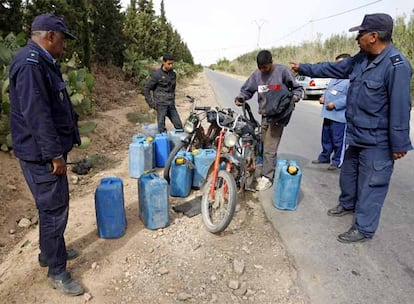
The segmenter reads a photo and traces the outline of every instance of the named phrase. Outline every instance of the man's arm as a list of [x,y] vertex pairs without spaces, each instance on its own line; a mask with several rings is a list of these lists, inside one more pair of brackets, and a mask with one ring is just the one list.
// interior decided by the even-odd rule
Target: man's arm
[[337,91],[336,93],[337,95],[335,99],[334,99],[332,111],[334,109],[338,111],[342,110],[346,108],[346,103],[347,93],[349,86],[349,80],[341,80],[338,85],[336,85],[333,89]]
[[318,78],[327,78],[348,79],[351,72],[353,68],[354,62],[359,59],[362,55],[358,54],[353,57],[346,58],[338,62],[324,62],[316,64],[304,64],[296,62],[290,62],[291,70],[298,73],[302,75]]
[[157,86],[158,82],[157,72],[154,72],[151,77],[147,82],[144,87],[144,93],[145,99],[150,108],[156,108],[156,105],[151,94],[151,91],[154,91]]
[[46,160],[50,160],[63,154],[64,152],[60,142],[52,116],[51,109],[51,105],[52,101],[49,96],[49,88],[46,86],[43,73],[38,65],[28,64],[22,66],[17,76],[16,82],[17,84],[16,90],[19,96],[20,102],[20,110],[24,118],[27,128],[35,139],[41,151],[42,158]]
[[391,150],[395,159],[405,156],[406,152],[412,149],[411,143],[409,135],[410,123],[411,97],[411,79],[412,73],[411,68],[407,62],[399,63],[392,66],[389,72],[387,86],[389,98],[390,115],[389,116],[389,134]]
[[245,82],[242,86],[238,95],[236,98],[237,99],[239,98],[243,100],[243,101],[251,99],[254,94],[257,90],[257,83],[254,76],[254,72]]
[[289,69],[285,69],[283,72],[282,78],[284,83],[291,91],[293,95],[292,97],[292,101],[296,102],[300,100],[304,94],[303,87],[298,84],[295,78],[291,72],[290,73]]

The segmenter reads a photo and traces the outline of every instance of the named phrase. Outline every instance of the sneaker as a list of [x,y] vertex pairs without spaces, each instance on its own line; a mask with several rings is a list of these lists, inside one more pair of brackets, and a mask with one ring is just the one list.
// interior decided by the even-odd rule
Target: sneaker
[[262,176],[259,180],[258,178],[256,189],[258,191],[263,191],[269,189],[272,185],[272,183],[268,177]]
[[[75,249],[67,249],[67,260],[72,260],[78,257],[80,252]],[[38,257],[38,259],[40,267],[47,267],[48,265],[47,260],[39,254]]]
[[69,273],[65,271],[65,272],[62,273],[57,275],[49,275],[48,274],[49,280],[53,288],[58,290],[62,292],[63,294],[71,296],[76,296],[81,295],[85,292],[83,287],[76,280],[72,279]]

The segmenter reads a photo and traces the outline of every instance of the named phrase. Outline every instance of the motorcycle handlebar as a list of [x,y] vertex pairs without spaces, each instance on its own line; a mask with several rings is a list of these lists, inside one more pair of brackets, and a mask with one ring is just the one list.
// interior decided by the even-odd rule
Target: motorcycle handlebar
[[196,99],[194,99],[196,98],[189,95],[184,96],[188,99],[189,99],[190,102],[194,103]]
[[208,111],[212,108],[207,106],[206,106],[204,107],[195,107],[195,110],[200,111]]
[[[235,127],[237,122],[241,116],[240,114],[239,114],[234,117],[233,114],[234,113],[231,108],[218,109],[218,108],[211,109],[217,113],[216,118],[216,122],[219,127],[229,129],[227,128],[234,129]],[[222,118],[222,124],[221,121],[220,121]]]

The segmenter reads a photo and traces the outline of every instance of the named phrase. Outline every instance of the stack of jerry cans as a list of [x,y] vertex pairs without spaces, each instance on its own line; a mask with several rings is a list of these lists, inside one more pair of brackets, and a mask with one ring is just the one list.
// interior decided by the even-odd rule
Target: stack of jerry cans
[[127,225],[124,207],[123,180],[118,177],[108,177],[102,179],[95,192],[95,206],[98,234],[100,238],[120,238],[124,233]]
[[[277,166],[275,173],[275,178],[273,200],[274,206],[279,209],[286,210],[296,210],[299,196],[302,173],[301,169],[294,160],[279,160]],[[297,171],[293,174],[288,172],[288,166],[293,166],[297,168]]]
[[196,189],[200,189],[200,188],[204,183],[206,179],[208,171],[214,160],[216,153],[216,149],[199,149],[193,151],[194,163],[194,173],[193,177],[192,188]]
[[146,171],[152,170],[154,166],[153,159],[154,161],[154,156],[152,138],[150,137],[147,138],[144,134],[137,134],[133,136],[132,141],[129,146],[129,171],[130,177],[134,178],[138,178]]
[[151,229],[156,229],[163,228],[169,225],[169,213],[168,190],[168,185],[167,181],[156,173],[151,173],[143,174],[138,180],[139,204],[139,215],[146,228]]
[[176,155],[172,162],[171,166],[170,191],[170,195],[176,197],[187,197],[189,194],[191,189],[193,178],[193,153],[184,151],[179,151]]
[[183,129],[174,129],[170,131],[169,130],[168,135],[170,146],[170,150],[172,151],[176,145],[177,146],[181,141],[181,140],[186,133],[185,133]]
[[165,132],[160,134],[156,134],[155,137],[154,141],[155,155],[155,166],[159,168],[161,168],[165,167],[166,162],[168,158],[170,152],[170,148],[168,136]]

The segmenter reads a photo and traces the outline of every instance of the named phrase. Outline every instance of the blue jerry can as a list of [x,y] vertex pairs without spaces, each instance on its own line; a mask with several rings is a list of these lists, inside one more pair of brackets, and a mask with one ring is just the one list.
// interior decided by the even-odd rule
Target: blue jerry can
[[137,134],[133,136],[132,141],[129,146],[129,171],[130,177],[134,178],[138,178],[146,171],[152,170],[154,166],[153,161],[153,143],[150,141],[148,141],[146,136],[141,134]]
[[274,186],[274,191],[276,191],[276,189],[275,189],[278,182],[280,176],[280,172],[283,166],[287,164],[288,161],[290,163],[288,164],[294,165],[296,166],[297,164],[295,160],[277,159],[275,171],[273,184]]
[[157,123],[149,124],[144,123],[142,130],[143,133],[147,136],[149,136],[154,137],[158,132],[158,127]]
[[166,162],[168,158],[170,151],[170,147],[169,143],[168,136],[165,132],[160,134],[156,134],[155,137],[154,141],[155,155],[155,166],[159,168],[161,168],[165,167]]
[[191,152],[179,151],[175,157],[171,165],[170,195],[177,197],[187,197],[190,193],[193,177],[193,171],[194,166],[192,162],[193,162],[193,155]]
[[99,237],[104,238],[119,238],[124,234],[126,227],[126,218],[124,208],[123,181],[118,177],[109,177],[101,179],[101,180],[95,192],[95,207],[98,232]]
[[194,161],[194,170],[192,186],[195,189],[199,189],[204,183],[206,179],[208,171],[211,165],[214,161],[216,153],[216,149],[199,149],[193,151]]
[[171,152],[173,150],[175,146],[181,142],[181,140],[186,134],[183,129],[175,129],[168,132],[168,135],[170,147]]
[[[295,161],[286,161],[283,165],[279,166],[279,175],[278,180],[274,187],[273,202],[275,207],[279,209],[288,210],[296,210],[299,196],[302,173],[301,168],[297,165]],[[295,173],[289,173],[288,170],[289,166],[293,166],[297,169]]]
[[154,229],[163,228],[169,225],[169,213],[168,190],[168,185],[167,181],[156,173],[143,174],[138,181],[139,203],[139,215],[147,229]]

